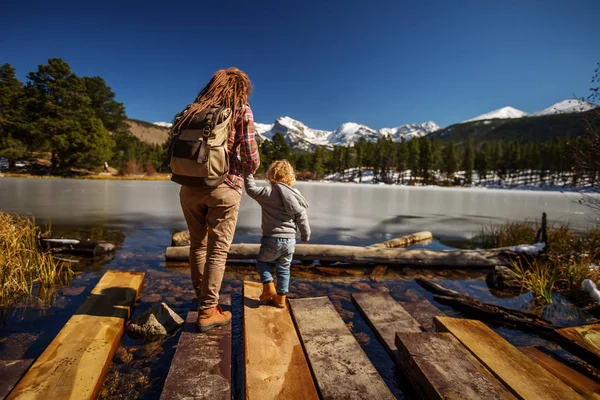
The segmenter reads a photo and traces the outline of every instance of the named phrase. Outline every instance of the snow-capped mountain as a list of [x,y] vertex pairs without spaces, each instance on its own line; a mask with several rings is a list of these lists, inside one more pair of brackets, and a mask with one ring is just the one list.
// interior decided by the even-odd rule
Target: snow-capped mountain
[[502,108],[486,113],[465,121],[463,121],[464,123],[482,120],[499,119],[503,119],[520,118],[528,115],[525,112],[509,106],[507,106]]
[[170,128],[172,127],[172,123],[161,121],[159,122],[153,122],[153,124],[158,126]]
[[303,123],[288,117],[280,117],[272,124],[255,123],[255,129],[260,139],[272,139],[273,135],[278,132],[282,134],[289,145],[293,148],[305,150],[309,150],[313,149],[315,145],[328,146],[332,146],[337,145],[342,146],[351,145],[357,142],[359,138],[364,137],[367,141],[374,142],[385,135],[390,135],[393,141],[400,141],[403,137],[408,140],[426,135],[441,128],[431,120],[422,124],[412,124],[404,125],[392,128],[383,128],[379,130],[375,130],[367,126],[352,122],[343,123],[334,131],[319,130],[310,128]]
[[539,116],[555,114],[574,113],[584,112],[592,109],[597,107],[595,105],[586,101],[577,99],[569,99],[556,103],[545,109],[530,114],[530,116]]

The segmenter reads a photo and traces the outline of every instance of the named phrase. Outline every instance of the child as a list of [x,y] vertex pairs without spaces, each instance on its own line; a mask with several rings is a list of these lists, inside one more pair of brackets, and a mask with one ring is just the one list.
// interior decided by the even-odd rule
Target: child
[[[269,301],[277,307],[284,308],[289,285],[290,269],[296,242],[296,227],[300,230],[302,242],[310,241],[310,230],[306,210],[308,203],[297,189],[291,187],[295,181],[295,173],[293,168],[287,160],[280,160],[272,163],[267,172],[267,179],[270,183],[270,187],[259,187],[255,185],[254,178],[251,174],[245,177],[245,183],[246,193],[260,204],[262,211],[262,230],[261,247],[257,260],[257,264],[263,286],[263,291],[260,297],[260,301]],[[270,263],[275,263],[277,279],[277,291],[270,271]]]

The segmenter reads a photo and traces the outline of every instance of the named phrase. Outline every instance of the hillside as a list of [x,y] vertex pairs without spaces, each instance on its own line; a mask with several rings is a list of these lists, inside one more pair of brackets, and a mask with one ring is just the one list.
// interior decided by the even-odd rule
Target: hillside
[[540,142],[566,136],[579,136],[584,135],[587,127],[591,124],[596,125],[600,124],[600,113],[596,110],[591,110],[581,113],[557,114],[507,119],[498,119],[482,120],[455,124],[434,133],[440,135],[442,142],[447,142],[453,139],[459,144],[465,141],[471,135],[477,142],[489,141],[505,141],[514,140]]
[[145,143],[162,145],[166,141],[168,137],[169,128],[163,126],[159,126],[148,122],[137,120],[132,119],[128,119],[126,122],[132,135],[138,138]]

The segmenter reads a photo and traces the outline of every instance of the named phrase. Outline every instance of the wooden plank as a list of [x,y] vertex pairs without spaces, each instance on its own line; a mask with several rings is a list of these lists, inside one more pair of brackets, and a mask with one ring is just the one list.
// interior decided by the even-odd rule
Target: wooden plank
[[555,330],[553,337],[558,344],[594,366],[600,366],[600,324],[593,324],[584,326],[565,328]]
[[393,395],[339,315],[327,297],[296,299],[289,300],[290,307],[323,399],[342,399],[395,399]]
[[281,309],[260,302],[259,297],[262,291],[262,284],[258,282],[252,282],[244,281],[244,305],[243,309],[244,329],[245,363],[245,378],[246,400],[295,399],[319,399],[318,394],[305,356],[288,309]]
[[130,272],[107,271],[88,297],[66,324],[9,395],[7,399],[60,399],[95,399],[123,333],[125,320],[129,315],[131,307],[139,295],[143,282],[144,273]]
[[400,365],[424,399],[514,399],[515,397],[490,374],[485,369],[450,333],[445,333],[423,332],[425,333],[398,333],[395,342],[398,349]]
[[543,368],[534,362],[480,321],[445,317],[435,317],[435,324],[439,331],[446,331],[451,333],[484,365],[519,398],[547,400],[552,399],[582,399],[577,393]]
[[14,387],[34,361],[33,359],[25,359],[23,360],[0,360],[0,399],[4,399]]
[[[231,324],[214,328],[205,333],[198,332],[196,325],[198,311],[190,311],[183,326],[174,357],[171,364],[161,395],[160,400],[199,399],[231,400],[231,357],[232,347]],[[230,309],[231,299],[229,295],[221,295],[220,300],[224,310]]]
[[427,331],[434,331],[434,324],[433,319],[437,316],[445,316],[445,314],[429,301],[425,299],[421,300],[406,302],[400,302],[399,304],[420,323],[422,327]]
[[359,309],[384,345],[387,351],[393,354],[396,349],[395,338],[397,332],[422,332],[420,325],[404,308],[393,299],[389,293],[381,292],[361,292],[352,294],[352,299],[357,305]]
[[535,347],[519,347],[518,349],[534,361],[572,388],[586,399],[593,399],[600,400],[600,383],[599,383],[576,371],[561,362],[550,355],[542,351]]

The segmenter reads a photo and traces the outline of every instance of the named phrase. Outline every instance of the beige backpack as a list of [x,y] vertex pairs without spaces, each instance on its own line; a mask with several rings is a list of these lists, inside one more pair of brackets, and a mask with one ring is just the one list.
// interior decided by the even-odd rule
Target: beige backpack
[[175,133],[169,148],[169,162],[172,173],[172,180],[180,184],[188,186],[197,186],[204,185],[215,187],[222,183],[229,170],[229,151],[228,147],[229,125],[232,115],[232,109],[222,107],[218,108],[209,108],[197,114],[186,124],[186,128]]

